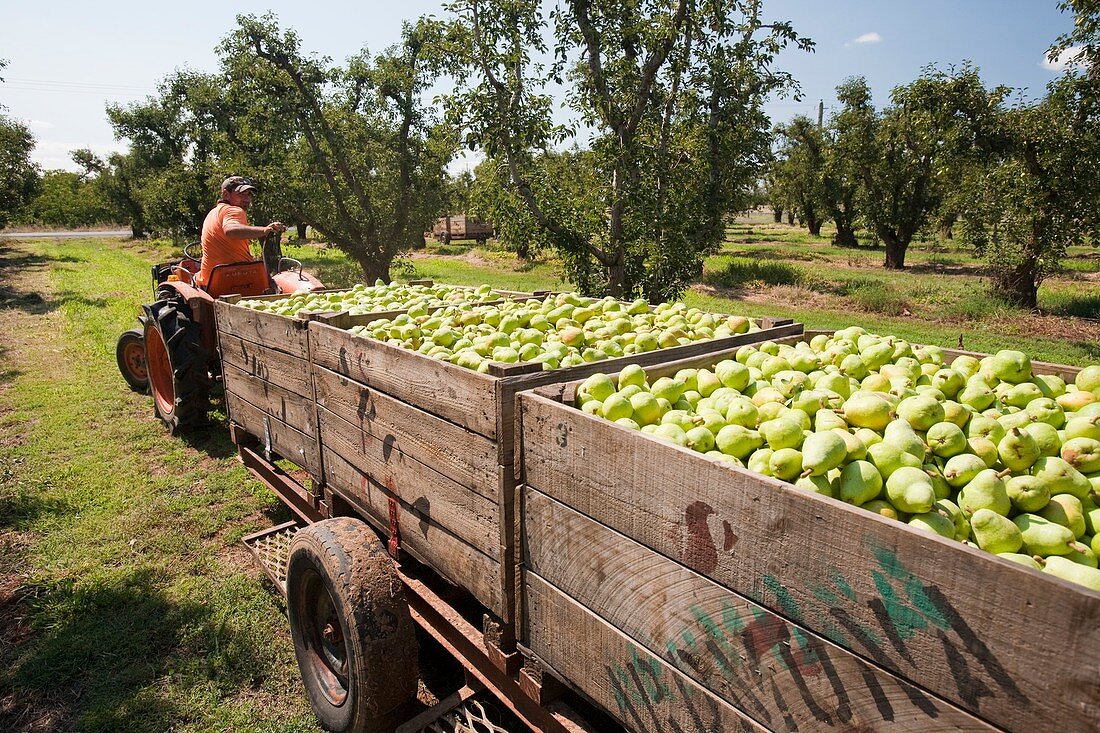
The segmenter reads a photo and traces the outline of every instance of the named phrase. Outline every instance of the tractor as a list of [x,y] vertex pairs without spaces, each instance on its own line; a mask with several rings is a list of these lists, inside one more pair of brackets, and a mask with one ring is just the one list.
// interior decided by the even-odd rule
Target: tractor
[[125,331],[117,342],[116,357],[122,375],[131,388],[142,393],[151,392],[156,414],[172,434],[205,424],[209,405],[209,392],[221,377],[213,303],[216,298],[232,294],[246,296],[313,291],[324,287],[315,277],[303,271],[301,262],[282,256],[281,232],[261,240],[263,255],[261,260],[219,265],[213,268],[206,288],[193,281],[200,268],[200,242],[191,243],[183,248],[183,258],[152,266],[153,303],[143,306],[143,314],[138,317],[142,327]]

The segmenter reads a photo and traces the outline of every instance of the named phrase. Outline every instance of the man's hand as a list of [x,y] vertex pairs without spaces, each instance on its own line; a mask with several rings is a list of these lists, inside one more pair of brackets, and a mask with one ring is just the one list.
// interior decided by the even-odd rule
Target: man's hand
[[276,221],[271,223],[264,228],[264,237],[269,237],[277,233],[282,233],[287,230],[287,226],[280,222]]

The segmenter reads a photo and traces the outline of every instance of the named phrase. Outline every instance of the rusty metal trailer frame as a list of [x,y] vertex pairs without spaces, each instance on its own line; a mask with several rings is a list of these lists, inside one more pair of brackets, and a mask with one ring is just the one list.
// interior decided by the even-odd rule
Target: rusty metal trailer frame
[[[576,712],[561,700],[547,700],[541,684],[522,668],[522,658],[519,652],[505,653],[487,640],[485,636],[427,582],[401,563],[397,534],[392,535],[388,548],[403,586],[413,620],[463,667],[467,681],[465,686],[436,705],[399,726],[394,733],[417,733],[462,705],[471,702],[478,692],[486,691],[523,724],[536,733],[592,733]],[[297,519],[246,536],[243,540],[264,572],[285,597],[286,593],[285,563],[287,559],[285,546],[264,545],[267,538],[335,516],[343,516],[332,511],[332,507],[316,506],[310,491],[275,464],[273,454],[255,445],[255,437],[231,423],[230,436],[238,448],[240,460],[253,476],[274,492]]]

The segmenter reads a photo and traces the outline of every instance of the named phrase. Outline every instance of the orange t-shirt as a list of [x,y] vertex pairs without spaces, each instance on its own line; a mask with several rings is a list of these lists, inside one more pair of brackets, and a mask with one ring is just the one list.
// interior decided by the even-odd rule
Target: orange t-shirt
[[218,265],[252,261],[248,239],[232,239],[227,237],[224,232],[225,223],[231,221],[245,226],[249,225],[244,209],[220,201],[208,214],[204,221],[201,237],[202,252],[201,267],[195,281],[200,285],[206,285],[213,268]]

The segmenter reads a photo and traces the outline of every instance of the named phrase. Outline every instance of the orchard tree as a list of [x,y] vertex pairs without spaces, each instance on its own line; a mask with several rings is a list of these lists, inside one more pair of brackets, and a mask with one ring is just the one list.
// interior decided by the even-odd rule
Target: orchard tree
[[105,159],[95,154],[89,149],[79,149],[72,152],[73,161],[83,169],[104,208],[108,221],[129,224],[134,239],[143,238],[147,231],[144,210],[138,197],[138,184],[141,166],[137,163],[135,153],[113,153]]
[[35,147],[34,138],[26,126],[19,122],[0,114],[0,229],[5,228],[13,216],[17,215],[24,206],[33,199],[39,180],[38,170],[29,158]]
[[[747,206],[768,153],[769,124],[761,105],[770,94],[792,88],[792,77],[773,68],[775,55],[791,42],[808,49],[811,42],[796,35],[790,24],[764,22],[758,1],[697,3],[692,0],[645,0],[631,5],[604,0],[572,0],[557,7],[546,21],[536,0],[459,0],[448,6],[454,17],[450,49],[457,86],[448,103],[450,116],[465,131],[465,142],[502,166],[508,185],[546,241],[560,254],[569,279],[584,292],[663,299],[679,294],[701,271],[703,256],[724,241],[724,216]],[[578,200],[538,190],[538,159],[564,142],[570,131],[551,122],[550,83],[566,86],[566,99],[579,127],[589,132],[590,167],[567,171],[562,191],[582,191]],[[538,61],[549,53],[543,37],[554,38],[554,62],[547,67]],[[595,187],[584,186],[588,174],[595,175]]]
[[797,210],[812,236],[819,236],[824,217],[829,208],[825,177],[826,140],[821,129],[805,115],[798,115],[788,123],[777,126],[776,131],[780,146],[779,159],[776,165],[776,174],[781,190],[787,191],[787,198]]
[[418,244],[445,201],[446,167],[456,148],[453,134],[435,120],[423,97],[439,71],[435,55],[442,26],[428,19],[404,27],[401,43],[372,58],[365,50],[350,60],[346,68],[302,52],[300,39],[293,30],[280,30],[273,16],[238,16],[238,28],[222,43],[221,56],[236,119],[234,151],[239,160],[281,184],[273,199],[297,220],[308,224],[357,262],[367,280],[389,280],[390,263],[398,253]]

